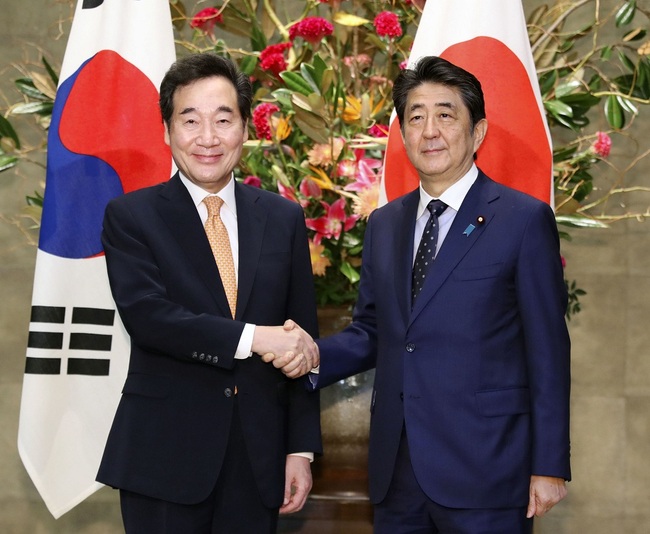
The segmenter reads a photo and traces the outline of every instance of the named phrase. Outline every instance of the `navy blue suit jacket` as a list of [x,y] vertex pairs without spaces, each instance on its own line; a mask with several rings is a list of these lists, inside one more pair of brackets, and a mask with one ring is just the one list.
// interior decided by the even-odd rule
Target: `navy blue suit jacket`
[[552,210],[545,203],[496,183],[480,172],[458,212],[414,307],[411,311],[411,279],[414,228],[419,197],[418,189],[373,212],[365,236],[360,290],[352,324],[341,333],[319,341],[321,360],[318,387],[323,387],[344,377],[376,367],[372,401],[369,458],[370,499],[377,504],[385,497],[390,483],[402,429],[405,423],[415,475],[428,497],[445,507],[488,508],[527,506],[530,474],[570,478],[569,453],[570,344],[564,316],[567,302],[556,224]]
[[237,385],[239,410],[250,459],[261,496],[267,507],[278,507],[283,501],[285,457],[286,453],[321,450],[318,396],[311,395],[300,381],[291,380],[255,355],[245,360],[233,359],[245,322],[261,325],[282,325],[289,317],[317,337],[315,296],[304,217],[301,207],[273,193],[236,183],[239,249],[239,277],[236,319],[231,319],[227,300],[201,220],[188,192],[176,174],[169,182],[124,195],[110,202],[105,213],[103,239],[111,288],[119,312],[131,339],[131,354],[127,379],[98,474],[98,482],[168,501],[187,504],[203,501],[213,489],[225,455],[233,406],[232,392]]

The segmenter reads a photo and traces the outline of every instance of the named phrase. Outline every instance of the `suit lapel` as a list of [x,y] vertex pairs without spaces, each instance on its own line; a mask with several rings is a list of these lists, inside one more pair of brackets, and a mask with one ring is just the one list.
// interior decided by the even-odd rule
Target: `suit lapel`
[[402,201],[403,208],[399,213],[399,218],[395,223],[395,227],[393,249],[396,256],[390,260],[395,262],[395,290],[398,297],[399,308],[406,324],[411,314],[411,299],[413,244],[417,210],[420,196],[418,188],[404,197]]
[[436,257],[432,271],[427,277],[424,287],[417,299],[411,315],[411,322],[416,318],[451,274],[454,268],[481,237],[494,215],[495,211],[494,201],[498,198],[498,194],[491,185],[494,184],[480,171],[477,179],[468,192]]
[[231,315],[227,299],[205,231],[191,197],[189,193],[176,173],[164,187],[159,197],[158,210],[169,231],[174,237],[185,254],[187,260],[194,268],[198,276],[214,299],[221,312],[226,316]]

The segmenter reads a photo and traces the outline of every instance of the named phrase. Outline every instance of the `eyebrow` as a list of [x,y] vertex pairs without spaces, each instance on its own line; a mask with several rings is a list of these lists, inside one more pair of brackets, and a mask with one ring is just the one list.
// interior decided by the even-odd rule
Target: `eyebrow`
[[[436,107],[440,107],[454,110],[457,107],[451,102],[444,101],[440,102],[437,102],[433,105]],[[415,103],[410,106],[409,110],[410,112],[418,110],[425,107],[425,104],[421,103]]]
[[[219,112],[234,113],[234,110],[229,106],[223,105],[218,107],[216,111]],[[193,107],[187,107],[189,108],[185,108],[178,114],[182,115],[190,113],[197,112],[197,108]]]

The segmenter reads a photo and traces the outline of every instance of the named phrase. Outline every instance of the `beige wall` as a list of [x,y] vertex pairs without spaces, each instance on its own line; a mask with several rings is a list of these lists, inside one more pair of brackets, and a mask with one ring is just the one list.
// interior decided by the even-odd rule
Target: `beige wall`
[[[615,533],[644,534],[650,530],[650,271],[650,222],[623,221],[609,229],[573,232],[574,242],[563,244],[569,277],[577,278],[588,293],[583,299],[583,312],[570,323],[573,342],[573,427],[572,444],[574,480],[569,487],[569,497],[546,518],[538,522],[536,532],[545,534],[582,533],[596,534]],[[37,494],[18,457],[16,446],[17,425],[29,318],[35,249],[25,244],[25,237],[6,220],[21,212],[24,196],[36,189],[44,174],[34,165],[22,165],[19,176],[9,173],[0,174],[0,212],[5,220],[0,223],[0,336],[2,347],[0,366],[0,530],[4,533],[57,533],[92,534],[121,532],[116,493],[108,489],[102,490],[57,521],[52,518]],[[9,64],[26,56],[39,58],[26,43],[37,42],[47,47],[48,56],[58,67],[62,58],[65,39],[57,41],[59,16],[68,16],[66,5],[52,0],[1,1],[0,15],[0,90],[6,94],[11,90],[4,79],[16,77]],[[631,173],[629,185],[650,187],[650,161]],[[635,147],[629,143],[613,147],[613,160],[620,165],[634,155]],[[650,202],[650,192],[626,200],[631,208],[646,209]],[[650,138],[650,125],[647,120],[636,129],[636,136]],[[540,2],[525,1],[527,9]]]

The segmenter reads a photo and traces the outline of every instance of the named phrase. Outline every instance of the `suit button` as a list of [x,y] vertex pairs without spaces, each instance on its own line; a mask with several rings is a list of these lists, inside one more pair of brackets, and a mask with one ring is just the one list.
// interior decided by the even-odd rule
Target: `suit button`
[[214,355],[216,356],[213,356],[213,360],[212,360],[214,364],[217,364],[218,360],[218,356]]
[[197,352],[193,352],[192,354],[192,358],[196,359],[197,357],[198,359],[198,355]]
[[206,354],[202,353],[199,356],[199,358],[202,362],[205,358],[205,355]]
[[404,396],[403,392],[400,392],[400,400],[402,400],[403,402]]
[[416,347],[417,346],[413,343],[408,343],[406,346],[406,351],[410,353],[414,352]]
[[231,388],[226,388],[224,391],[224,395],[228,398],[230,398],[232,396],[233,392]]

